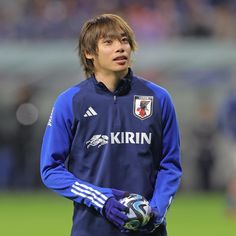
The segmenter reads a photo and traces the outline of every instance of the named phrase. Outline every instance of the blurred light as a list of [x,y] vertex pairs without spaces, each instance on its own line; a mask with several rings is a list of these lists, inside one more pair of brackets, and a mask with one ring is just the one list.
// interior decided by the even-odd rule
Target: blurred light
[[19,106],[16,112],[16,117],[18,122],[23,125],[31,125],[35,123],[38,119],[38,110],[35,105],[34,105],[31,103],[24,103]]

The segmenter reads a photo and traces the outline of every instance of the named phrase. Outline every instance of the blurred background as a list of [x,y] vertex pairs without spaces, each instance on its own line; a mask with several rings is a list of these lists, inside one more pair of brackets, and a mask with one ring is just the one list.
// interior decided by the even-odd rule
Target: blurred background
[[[170,211],[170,227],[171,235],[192,235],[203,226],[195,225],[206,212],[210,213],[207,222],[214,216],[219,216],[211,225],[211,234],[200,235],[213,235],[212,230],[219,221],[223,231],[216,230],[215,235],[235,235],[236,213],[236,0],[230,0],[112,0],[103,0],[99,1],[83,0],[0,0],[0,112],[1,116],[0,127],[0,183],[1,207],[6,206],[0,215],[1,222],[5,216],[5,230],[11,235],[32,235],[23,226],[21,234],[18,228],[12,229],[9,225],[14,214],[9,213],[22,205],[17,221],[30,222],[35,219],[27,206],[34,207],[42,201],[42,207],[49,202],[51,207],[55,207],[57,214],[48,219],[47,214],[37,215],[41,225],[47,225],[45,221],[54,219],[56,224],[61,221],[60,213],[71,217],[71,209],[67,202],[53,195],[52,200],[49,191],[42,185],[39,175],[39,160],[42,137],[54,102],[59,93],[83,80],[84,76],[80,66],[76,51],[77,41],[82,24],[88,19],[101,13],[114,13],[124,17],[134,30],[140,49],[134,54],[133,67],[135,73],[168,89],[172,96],[177,113],[181,131],[183,177],[181,187],[173,207]],[[188,218],[188,222],[192,229],[191,233],[177,224],[179,218],[200,210],[198,219]],[[56,235],[68,235],[70,224],[69,218],[66,234],[62,232],[63,224]],[[206,206],[213,206],[210,210],[206,210]],[[21,213],[28,209],[23,218]],[[63,213],[58,209],[63,206]],[[33,211],[39,212],[41,207]],[[30,215],[31,221],[25,216]],[[194,211],[188,211],[194,206]],[[7,211],[10,218],[6,217]],[[16,234],[12,230],[18,230]]]

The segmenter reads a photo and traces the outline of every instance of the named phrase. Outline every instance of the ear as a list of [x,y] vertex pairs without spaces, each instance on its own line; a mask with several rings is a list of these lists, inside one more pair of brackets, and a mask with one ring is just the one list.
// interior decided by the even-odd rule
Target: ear
[[85,52],[85,55],[86,59],[91,59],[89,60],[94,59],[94,55],[90,54],[92,53]]

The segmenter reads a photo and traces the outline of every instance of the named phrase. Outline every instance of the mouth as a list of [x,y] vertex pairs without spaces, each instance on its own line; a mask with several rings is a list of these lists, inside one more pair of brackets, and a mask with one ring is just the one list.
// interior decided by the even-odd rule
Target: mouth
[[113,61],[117,63],[119,66],[125,66],[127,64],[128,58],[127,56],[121,55],[123,56],[118,56],[113,59]]
[[112,60],[115,61],[126,61],[129,59],[125,56],[119,56],[117,57],[116,57]]

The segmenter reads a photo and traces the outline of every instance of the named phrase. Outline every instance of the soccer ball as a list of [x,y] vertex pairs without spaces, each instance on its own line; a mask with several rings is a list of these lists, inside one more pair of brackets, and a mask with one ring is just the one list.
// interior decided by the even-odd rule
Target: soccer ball
[[120,200],[120,204],[121,203],[127,207],[128,207],[128,212],[125,214],[127,215],[129,219],[124,226],[125,229],[132,230],[137,230],[138,228],[143,226],[147,224],[150,219],[151,212],[151,208],[148,201],[142,196],[138,194],[130,194],[129,196],[124,198]]

